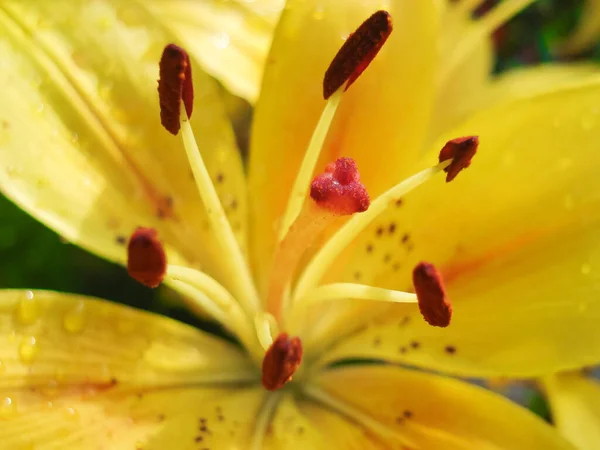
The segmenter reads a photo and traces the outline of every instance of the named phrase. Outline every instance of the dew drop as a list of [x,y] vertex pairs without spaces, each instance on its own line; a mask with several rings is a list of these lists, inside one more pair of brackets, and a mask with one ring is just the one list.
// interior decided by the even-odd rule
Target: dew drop
[[0,402],[0,419],[7,419],[14,415],[16,411],[16,406],[14,400],[9,397],[4,397]]
[[19,354],[20,358],[23,362],[27,364],[31,363],[37,352],[38,351],[36,339],[34,336],[27,336],[22,339],[19,348]]
[[63,318],[63,325],[66,331],[70,333],[78,333],[84,328],[85,322],[84,309],[84,305],[83,301],[79,301]]
[[583,275],[588,275],[591,273],[592,269],[591,265],[586,263],[584,265],[583,263],[580,270]]
[[324,8],[322,7],[318,7],[313,14],[313,19],[316,21],[320,21],[324,19],[325,13]]
[[39,304],[35,299],[32,291],[26,291],[19,302],[16,312],[16,317],[18,322],[24,325],[29,325],[34,323],[38,318],[40,313],[39,308]]
[[230,35],[222,31],[217,33],[213,36],[213,40],[214,44],[217,48],[224,49],[228,47],[230,43]]
[[70,420],[77,420],[81,417],[80,416],[79,412],[75,409],[71,407],[66,407],[64,413],[65,417]]

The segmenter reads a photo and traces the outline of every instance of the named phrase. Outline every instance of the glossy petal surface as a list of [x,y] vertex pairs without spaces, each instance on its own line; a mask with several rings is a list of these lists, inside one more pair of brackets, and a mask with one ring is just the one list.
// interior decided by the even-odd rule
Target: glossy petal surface
[[[388,273],[380,271],[377,280],[387,286],[410,291],[409,270],[420,260],[430,260],[441,269],[454,310],[452,323],[447,329],[434,329],[423,322],[415,310],[403,305],[387,312],[382,321],[344,342],[327,358],[355,355],[387,358],[434,369],[472,376],[500,375],[526,377],[600,362],[598,279],[600,255],[597,251],[600,191],[597,179],[597,136],[600,129],[600,82],[595,78],[579,85],[503,104],[476,115],[447,136],[479,134],[481,145],[473,165],[448,185],[441,176],[407,196],[401,207],[392,207],[388,215],[369,229],[362,252],[371,239],[374,249],[364,257],[370,271],[379,263]],[[346,322],[354,324],[366,314],[364,308],[358,308]],[[377,236],[378,226],[387,231],[391,221],[397,224],[395,232]],[[376,348],[372,344],[378,335],[381,342]],[[410,350],[412,341],[419,345],[415,351]],[[339,340],[340,333],[329,333]],[[435,161],[432,153],[427,160]]]
[[268,60],[260,98],[257,103],[252,132],[249,178],[252,199],[253,257],[259,278],[264,279],[270,263],[279,220],[312,132],[325,105],[322,95],[322,82],[325,71],[347,35],[378,9],[387,9],[394,20],[394,30],[380,53],[343,98],[315,172],[320,174],[326,164],[341,156],[352,157],[357,161],[363,182],[371,194],[378,193],[398,180],[420,149],[433,99],[433,84],[436,36],[439,13],[436,1],[397,1],[346,2],[342,9],[338,0],[318,1],[292,1],[288,2],[277,30]]
[[375,366],[354,366],[323,373],[316,382],[321,389],[338,401],[376,421],[391,435],[396,434],[405,442],[403,447],[396,442],[395,447],[415,449],[465,450],[474,448],[483,449],[529,450],[534,449],[573,449],[551,427],[528,411],[505,399],[481,388],[455,380],[435,375],[393,367]]
[[[113,261],[123,262],[125,255],[124,242],[137,226],[154,227],[167,246],[170,263],[185,261],[220,277],[222,261],[215,256],[214,237],[208,228],[202,204],[191,175],[180,138],[171,136],[160,126],[157,88],[158,62],[163,46],[175,39],[153,16],[131,3],[129,16],[121,17],[120,2],[98,1],[94,2],[4,2],[0,10],[0,50],[2,54],[0,77],[5,93],[0,109],[0,153],[3,163],[0,173],[0,187],[5,195],[70,241]],[[234,137],[225,113],[216,83],[195,64],[193,69],[196,94],[193,124],[199,145],[240,242],[245,242],[245,185],[242,168]],[[129,22],[132,11],[136,13],[134,23]]]
[[[177,448],[197,448],[196,436],[201,436],[207,445],[226,448],[247,439],[252,427],[252,411],[258,409],[263,391],[238,388],[239,384],[253,379],[255,373],[242,353],[230,344],[176,321],[111,303],[78,296],[39,291],[0,291],[0,438],[5,449],[40,448],[69,448],[94,449],[104,446],[117,449],[133,448],[158,449],[177,442]],[[206,419],[204,424],[211,432],[201,430],[201,418]]]

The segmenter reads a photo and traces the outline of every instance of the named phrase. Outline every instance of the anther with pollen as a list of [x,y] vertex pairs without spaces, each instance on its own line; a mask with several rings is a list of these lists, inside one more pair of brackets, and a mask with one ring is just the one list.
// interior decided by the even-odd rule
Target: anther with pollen
[[443,170],[447,173],[446,182],[450,182],[464,169],[469,167],[472,159],[476,153],[479,144],[479,140],[478,136],[468,136],[464,137],[456,138],[447,142],[440,152],[439,157],[439,163],[451,159],[453,159],[449,166]]
[[139,227],[135,230],[130,239],[128,245],[128,252],[127,267],[129,275],[137,281],[149,287],[154,288],[158,286],[163,280],[166,274],[167,261],[164,249],[162,244],[157,237],[157,233],[155,229]]
[[303,353],[302,344],[298,337],[289,337],[287,333],[281,333],[273,342],[265,354],[262,366],[262,376],[261,381],[266,390],[273,391],[279,389],[289,382],[301,363]]
[[413,270],[413,283],[417,297],[420,311],[425,320],[432,326],[442,327],[446,327],[450,324],[452,313],[452,307],[450,302],[446,295],[441,276],[433,264],[425,262],[420,262]]
[[366,20],[351,34],[337,53],[325,74],[323,86],[323,95],[326,100],[341,87],[345,85],[344,90],[347,90],[368,66],[375,57],[391,33],[393,28],[391,16],[385,11],[381,10],[376,12]]
[[174,135],[178,134],[180,126],[181,103],[183,100],[188,118],[191,117],[193,108],[193,89],[190,60],[186,51],[174,44],[169,44],[164,49],[159,65],[159,70],[158,91],[159,95],[161,123],[168,131]]

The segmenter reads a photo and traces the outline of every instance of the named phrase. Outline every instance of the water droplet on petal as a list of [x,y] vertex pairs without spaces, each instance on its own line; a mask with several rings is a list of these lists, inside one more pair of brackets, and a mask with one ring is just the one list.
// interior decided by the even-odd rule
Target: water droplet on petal
[[217,33],[213,36],[213,40],[214,44],[217,48],[224,49],[228,47],[230,42],[230,35],[222,31]]
[[591,273],[592,269],[591,265],[586,263],[581,265],[581,273],[584,275],[588,275]]
[[38,351],[36,339],[34,336],[27,336],[22,339],[19,348],[19,355],[22,361],[27,364],[31,363],[37,352]]
[[81,417],[80,416],[79,412],[75,409],[71,407],[67,407],[66,409],[65,407],[65,417],[70,420],[77,420]]
[[73,333],[77,333],[81,331],[84,327],[85,323],[84,308],[84,301],[78,301],[72,309],[64,316],[63,321],[63,325],[66,331]]
[[7,419],[11,416],[15,414],[16,410],[16,406],[14,400],[9,397],[4,397],[0,402],[0,419]]
[[38,319],[40,312],[39,304],[35,299],[32,291],[26,291],[24,295],[19,302],[16,312],[16,317],[18,322],[24,325],[29,325],[34,323]]

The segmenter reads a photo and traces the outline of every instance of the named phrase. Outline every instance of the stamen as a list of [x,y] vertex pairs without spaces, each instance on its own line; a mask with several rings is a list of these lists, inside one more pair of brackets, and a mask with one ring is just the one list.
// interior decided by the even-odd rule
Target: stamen
[[169,44],[164,48],[159,65],[159,74],[158,87],[160,106],[161,124],[171,133],[176,135],[180,128],[180,117],[181,101],[183,100],[188,117],[191,117],[193,108],[193,87],[191,73],[191,67],[189,57],[185,50],[173,44]]
[[452,161],[450,165],[443,170],[447,173],[446,182],[450,182],[464,169],[469,167],[472,159],[476,153],[479,143],[478,136],[465,136],[467,137],[456,138],[448,141],[439,154],[439,162],[442,162],[451,159]]
[[393,28],[391,16],[385,11],[381,10],[374,13],[358,27],[354,33],[350,34],[334,58],[325,74],[323,85],[323,95],[326,100],[335,92],[342,87],[347,90],[368,66],[375,57],[391,33]]
[[420,311],[424,318],[430,325],[440,327],[446,327],[450,324],[452,313],[452,307],[450,302],[446,295],[441,276],[433,264],[425,262],[421,262],[413,269],[413,282],[417,297]]
[[317,125],[313,133],[294,183],[286,208],[285,212],[282,218],[282,223],[279,232],[279,241],[281,241],[288,231],[291,225],[298,216],[306,197],[310,179],[313,173],[324,142],[342,97],[343,91],[340,90],[332,96],[328,100]]
[[395,303],[417,303],[417,298],[416,294],[365,285],[350,283],[334,283],[320,286],[310,291],[301,299],[297,301],[297,305],[309,305],[321,302],[354,299],[368,300]]
[[321,247],[313,257],[300,277],[295,289],[294,298],[304,297],[308,291],[317,285],[324,274],[339,254],[355,239],[357,235],[390,206],[395,204],[398,200],[417,187],[429,180],[435,175],[450,165],[452,161],[448,160],[442,162],[435,166],[424,170],[406,179],[382,194],[378,198],[371,202],[369,209],[363,213],[354,215]]
[[298,263],[304,252],[315,240],[327,225],[331,223],[336,217],[364,211],[369,207],[369,197],[365,187],[360,181],[360,176],[355,161],[349,158],[341,158],[328,165],[324,173],[316,177],[311,184],[311,197],[313,201],[308,201],[284,238],[279,244],[276,250],[272,267],[267,303],[268,309],[275,317],[280,318],[283,309],[287,307],[287,298],[284,294],[291,280]]
[[[237,297],[242,303],[243,307],[253,313],[258,310],[258,295],[247,263],[237,242],[195,140],[189,120],[192,106],[193,92],[189,59],[185,51],[171,43],[164,50],[160,65],[161,77],[159,81],[159,95],[161,103],[161,116],[165,115],[171,125],[174,120],[173,114],[176,109],[179,114],[176,126],[169,130],[175,134],[181,128],[184,145],[197,187],[205,207],[207,215],[218,242],[227,257],[222,259],[227,265],[228,275],[227,279],[231,281]],[[185,105],[185,111],[174,103],[175,96],[179,94],[178,101],[183,101]]]
[[279,242],[283,239],[292,223],[296,220],[306,196],[310,180],[314,172],[322,147],[343,94],[368,66],[378,53],[392,31],[392,24],[390,15],[384,11],[377,11],[369,18],[352,34],[347,39],[332,61],[324,76],[323,91],[327,103],[313,133],[291,191],[279,232]]
[[154,288],[158,286],[163,280],[166,272],[166,256],[162,244],[158,238],[156,230],[149,228],[138,227],[134,232],[131,237],[128,244],[128,250],[127,267],[129,275],[137,281],[149,287]]
[[281,333],[275,340],[265,354],[262,367],[262,383],[266,390],[273,391],[279,389],[292,379],[293,375],[301,363],[303,351],[301,342],[298,337],[289,338],[288,333]]
[[269,349],[273,343],[273,336],[279,336],[279,329],[277,321],[273,315],[266,312],[256,314],[254,321],[256,332],[259,342],[265,351]]

